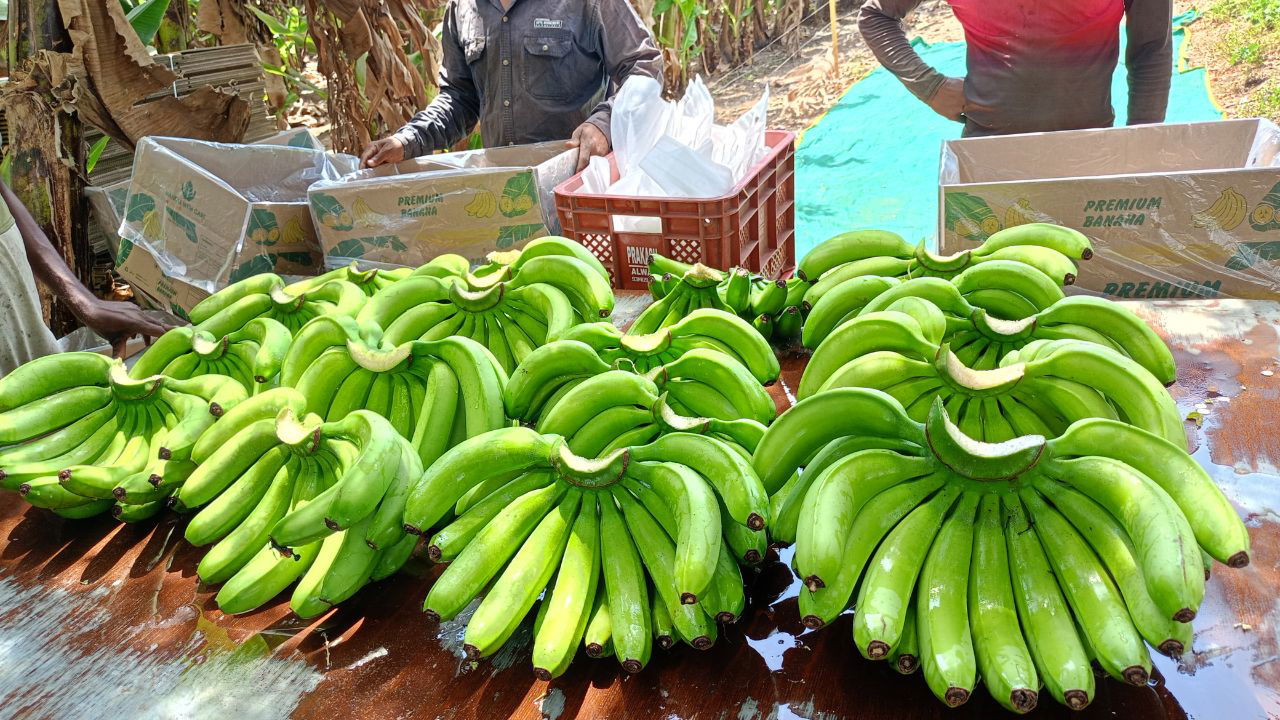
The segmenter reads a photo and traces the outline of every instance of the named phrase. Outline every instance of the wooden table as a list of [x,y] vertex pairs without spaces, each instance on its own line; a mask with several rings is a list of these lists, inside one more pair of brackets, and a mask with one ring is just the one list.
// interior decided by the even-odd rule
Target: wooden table
[[[656,651],[649,668],[634,677],[621,673],[615,660],[578,659],[565,676],[547,684],[531,675],[527,628],[495,658],[474,665],[461,661],[462,624],[432,625],[419,609],[436,568],[417,560],[400,575],[364,589],[358,596],[317,621],[301,622],[289,613],[286,598],[248,617],[227,618],[215,609],[212,590],[198,584],[194,570],[201,553],[184,542],[178,517],[127,527],[110,520],[64,521],[6,494],[0,505],[0,718],[327,718],[731,718],[988,718],[1004,714],[981,690],[965,707],[949,712],[929,694],[920,675],[904,677],[856,655],[847,615],[823,631],[807,631],[798,620],[795,598],[799,587],[786,564],[790,551],[772,554],[751,580],[745,620],[727,629],[710,651]],[[1189,415],[1199,407],[1202,423],[1187,422],[1196,457],[1209,469],[1247,520],[1253,542],[1253,564],[1242,572],[1216,567],[1196,627],[1194,650],[1178,663],[1156,655],[1157,675],[1149,688],[1132,688],[1102,679],[1094,702],[1080,717],[1231,719],[1280,718],[1280,651],[1275,637],[1280,606],[1280,476],[1280,303],[1185,300],[1137,307],[1175,347],[1182,379],[1172,392]],[[775,397],[786,408],[804,359],[787,355]],[[1068,717],[1067,711],[1046,698],[1034,717]],[[638,300],[628,297],[620,315],[634,315]]]

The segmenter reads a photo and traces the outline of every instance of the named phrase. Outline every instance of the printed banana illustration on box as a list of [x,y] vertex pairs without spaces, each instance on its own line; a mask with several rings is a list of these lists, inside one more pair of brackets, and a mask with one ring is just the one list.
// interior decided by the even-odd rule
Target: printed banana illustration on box
[[251,211],[247,233],[250,240],[255,244],[261,246],[269,246],[279,244],[282,234],[275,214],[268,210],[258,208]]
[[1019,197],[1016,202],[1008,206],[1004,213],[1004,228],[1034,223],[1055,223],[1054,219],[1031,205],[1028,199],[1024,197]]
[[492,217],[496,211],[497,203],[492,192],[485,190],[475,192],[475,194],[472,200],[464,209],[469,216],[482,219]]
[[1252,228],[1257,231],[1264,231],[1276,229],[1280,229],[1280,216],[1277,212],[1280,208],[1280,182],[1277,182],[1253,209],[1249,216]]
[[388,218],[381,214],[374,212],[363,197],[358,197],[352,205],[351,214],[355,226],[361,228],[377,228],[384,227],[388,222]]
[[1222,191],[1213,204],[1206,208],[1193,214],[1193,223],[1195,227],[1215,228],[1227,231],[1233,230],[1242,223],[1246,216],[1247,200],[1231,186]]

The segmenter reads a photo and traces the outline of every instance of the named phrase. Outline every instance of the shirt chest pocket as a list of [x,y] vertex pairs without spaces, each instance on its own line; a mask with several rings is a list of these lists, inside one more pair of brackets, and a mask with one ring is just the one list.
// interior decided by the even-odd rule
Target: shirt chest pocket
[[532,96],[539,99],[562,102],[584,101],[598,90],[601,67],[597,60],[579,48],[567,31],[555,32],[544,30],[526,35],[523,39],[522,79],[525,90]]

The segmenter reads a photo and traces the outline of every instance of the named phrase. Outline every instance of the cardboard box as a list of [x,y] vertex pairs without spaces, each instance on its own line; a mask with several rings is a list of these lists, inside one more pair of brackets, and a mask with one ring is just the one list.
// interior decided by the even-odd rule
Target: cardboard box
[[458,253],[479,264],[490,251],[520,248],[526,241],[559,231],[554,202],[554,187],[575,172],[576,150],[567,150],[562,141],[551,142],[427,156],[353,173],[343,178],[318,182],[309,191],[311,211],[328,267],[337,267],[355,260],[367,264],[418,266],[443,253]]
[[181,278],[166,275],[158,259],[150,250],[121,237],[116,257],[115,272],[128,282],[136,300],[142,307],[166,311],[182,319],[188,319],[188,312],[198,303],[209,296],[210,292]]
[[328,156],[319,150],[275,145],[232,145],[173,138],[145,137],[138,144],[119,236],[152,253],[163,275],[211,293],[241,278],[263,272],[312,276],[321,270],[320,251],[306,200],[307,187],[318,180],[335,178],[354,167],[354,157]]
[[89,203],[92,216],[106,238],[109,250],[113,259],[119,255],[119,238],[118,231],[128,196],[129,180],[123,180],[106,186],[86,186],[84,190],[85,196]]
[[944,143],[941,159],[939,237],[943,254],[974,247],[998,229],[1028,222],[1049,222],[1075,228],[1092,238],[1096,256],[1082,265],[1077,287],[1105,295],[1126,298],[1222,297],[1275,299],[1280,297],[1280,128],[1266,120],[1250,119],[1190,124],[1156,125],[960,139]]
[[[130,181],[127,179],[104,186],[86,186],[84,190],[93,218],[106,237],[110,252],[113,258],[118,254],[118,232],[124,212]],[[259,145],[275,145],[322,150],[322,146],[308,128],[291,128],[250,144]]]

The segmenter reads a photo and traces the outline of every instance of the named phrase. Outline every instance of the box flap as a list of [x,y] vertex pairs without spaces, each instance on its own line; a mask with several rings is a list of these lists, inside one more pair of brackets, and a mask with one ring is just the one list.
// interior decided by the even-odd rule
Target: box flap
[[940,166],[943,185],[1181,172],[1242,168],[1276,155],[1275,141],[1263,125],[1272,125],[1264,120],[1243,119],[1217,122],[1138,126],[969,138],[946,141]]
[[[306,200],[306,191],[314,182],[340,177],[340,171],[324,153],[313,149],[280,145],[253,145],[227,144],[166,137],[148,137],[139,142],[138,159],[146,158],[152,152],[168,155],[177,162],[194,168],[251,202],[297,202]],[[138,162],[135,162],[134,172],[138,172]],[[144,148],[149,143],[155,150]]]

